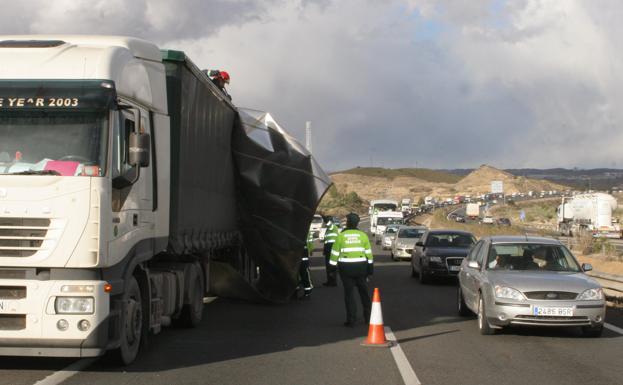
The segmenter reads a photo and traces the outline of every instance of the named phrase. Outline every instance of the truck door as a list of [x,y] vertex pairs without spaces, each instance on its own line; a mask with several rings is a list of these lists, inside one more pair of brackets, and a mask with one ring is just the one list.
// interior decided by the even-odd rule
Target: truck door
[[114,123],[112,133],[112,165],[111,169],[112,175],[112,211],[113,233],[112,240],[109,250],[111,258],[119,260],[125,256],[131,247],[141,240],[153,237],[154,231],[154,192],[155,188],[153,172],[155,154],[151,150],[149,166],[138,169],[129,164],[129,139],[131,133],[138,132],[152,134],[150,117],[148,111],[142,108],[134,107],[119,111]]

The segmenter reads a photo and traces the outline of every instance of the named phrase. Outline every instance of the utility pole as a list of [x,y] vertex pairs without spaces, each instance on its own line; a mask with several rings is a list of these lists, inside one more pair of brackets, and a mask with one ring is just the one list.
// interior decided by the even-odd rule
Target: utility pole
[[306,121],[306,127],[305,131],[306,137],[306,147],[309,152],[312,153],[312,134],[311,121]]

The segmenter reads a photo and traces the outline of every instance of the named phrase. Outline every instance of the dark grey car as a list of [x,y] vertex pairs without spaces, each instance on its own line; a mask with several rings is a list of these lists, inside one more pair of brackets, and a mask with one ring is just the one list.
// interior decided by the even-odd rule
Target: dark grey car
[[429,230],[422,236],[421,240],[417,242],[413,251],[411,261],[413,277],[418,277],[421,283],[427,283],[432,277],[453,277],[457,275],[461,264],[471,248],[476,242],[475,237],[469,232],[453,230]]
[[471,312],[478,314],[478,326],[481,334],[493,334],[497,330],[509,325],[558,326],[581,327],[586,336],[599,337],[603,330],[606,304],[602,288],[598,282],[583,273],[593,268],[588,264],[580,265],[568,249],[557,240],[548,238],[520,236],[496,236],[482,239],[473,248],[460,267],[458,295],[458,309],[460,314],[467,315]]

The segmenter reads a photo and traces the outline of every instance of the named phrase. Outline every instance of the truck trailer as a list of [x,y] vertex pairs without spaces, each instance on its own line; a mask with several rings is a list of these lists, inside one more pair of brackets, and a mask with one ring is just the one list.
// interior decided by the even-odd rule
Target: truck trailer
[[147,41],[127,37],[99,36],[0,36],[0,263],[0,355],[86,357],[112,352],[126,365],[134,360],[147,336],[173,324],[192,328],[202,320],[204,296],[211,295],[265,302],[284,302],[296,291],[298,267],[309,224],[320,199],[331,182],[309,153],[280,127],[267,112],[238,109],[182,51],[162,50]]
[[562,235],[572,236],[574,233],[583,232],[591,233],[593,237],[618,238],[622,236],[621,229],[617,221],[613,220],[612,213],[617,208],[618,204],[616,200],[612,195],[603,193],[589,193],[576,195],[570,199],[563,197],[561,204],[557,209],[558,230]]

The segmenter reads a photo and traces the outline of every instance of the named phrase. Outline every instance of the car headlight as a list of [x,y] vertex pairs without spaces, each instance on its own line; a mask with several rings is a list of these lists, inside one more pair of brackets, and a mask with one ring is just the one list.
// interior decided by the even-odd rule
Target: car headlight
[[502,298],[511,299],[519,301],[521,301],[525,300],[525,297],[522,293],[515,289],[509,287],[501,286],[495,286],[495,296],[498,298]]
[[590,289],[586,290],[580,294],[578,295],[577,300],[602,300],[604,299],[603,290],[600,288],[593,288],[595,289]]
[[55,302],[55,309],[56,313],[61,314],[92,314],[94,311],[94,297],[56,297]]
[[441,257],[437,256],[433,256],[429,257],[430,262],[441,263],[442,263],[442,261]]

